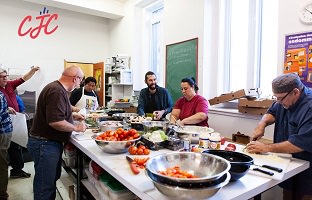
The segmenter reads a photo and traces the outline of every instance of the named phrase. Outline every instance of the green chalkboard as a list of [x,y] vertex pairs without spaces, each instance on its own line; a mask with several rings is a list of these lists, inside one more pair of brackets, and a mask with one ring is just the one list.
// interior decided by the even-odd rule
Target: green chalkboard
[[166,73],[165,86],[169,91],[172,97],[174,104],[178,98],[182,96],[180,83],[182,79],[186,77],[193,77],[197,80],[197,75],[198,53],[198,38],[193,39],[177,43],[166,45]]

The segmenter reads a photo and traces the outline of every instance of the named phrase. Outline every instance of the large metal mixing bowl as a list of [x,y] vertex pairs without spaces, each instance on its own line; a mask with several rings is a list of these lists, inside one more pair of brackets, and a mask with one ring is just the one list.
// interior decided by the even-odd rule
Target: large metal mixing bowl
[[90,137],[95,141],[99,148],[101,148],[104,152],[117,154],[122,153],[123,153],[127,152],[129,147],[135,144],[136,141],[140,139],[140,136],[139,138],[127,141],[109,141],[99,140],[95,138],[99,135],[97,134],[94,135]]
[[122,121],[101,121],[103,122],[99,122],[99,126],[101,130],[101,131],[105,132],[106,131],[112,130],[113,131],[123,127]]
[[167,121],[151,121],[145,120],[147,121],[142,121],[143,126],[144,130],[145,133],[150,132],[152,132],[158,130],[163,130],[165,133],[169,125],[169,122]]
[[167,196],[176,198],[177,199],[206,199],[212,196],[218,192],[222,187],[229,183],[230,179],[230,175],[228,171],[225,176],[226,176],[225,180],[222,182],[216,185],[208,187],[198,188],[184,188],[176,186],[171,186],[166,184],[160,183],[153,181],[154,184],[157,189],[162,193]]
[[[228,172],[230,168],[230,163],[225,159],[218,156],[213,155],[190,152],[175,152],[169,153],[161,154],[157,156],[150,158],[146,165],[147,174],[151,177],[152,180],[154,180],[168,183],[170,185],[175,185],[188,184],[192,187],[193,186],[199,186],[204,183],[218,179]],[[179,166],[181,170],[183,170],[193,174],[199,178],[179,178],[166,176],[159,173],[159,171],[164,171],[175,166]],[[153,174],[151,176],[148,174]]]
[[190,139],[192,143],[197,143],[199,142],[199,138],[200,134],[205,132],[206,133],[211,133],[215,131],[211,128],[200,126],[183,126],[181,127],[177,127],[175,130],[178,136],[178,137],[182,138],[186,138]]

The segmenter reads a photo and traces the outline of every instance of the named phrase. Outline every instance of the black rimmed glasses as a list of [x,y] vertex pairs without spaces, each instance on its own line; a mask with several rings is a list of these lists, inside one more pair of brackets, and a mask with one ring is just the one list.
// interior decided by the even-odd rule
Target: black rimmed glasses
[[280,99],[278,99],[278,98],[274,96],[274,99],[278,102],[283,102],[283,100],[294,90],[292,90],[288,92],[285,96]]

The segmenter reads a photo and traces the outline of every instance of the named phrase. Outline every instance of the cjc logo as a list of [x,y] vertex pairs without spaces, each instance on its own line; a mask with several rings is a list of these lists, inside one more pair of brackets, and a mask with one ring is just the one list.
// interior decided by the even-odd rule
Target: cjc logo
[[[57,20],[58,18],[58,14],[48,14],[49,10],[48,10],[44,7],[43,11],[41,12],[40,10],[40,16],[37,16],[35,19],[39,21],[39,25],[37,27],[33,28],[31,27],[27,29],[29,30],[24,29],[24,26],[27,21],[30,22],[31,22],[32,18],[33,17],[29,15],[24,18],[20,24],[18,30],[18,35],[22,37],[28,34],[29,34],[32,39],[34,39],[38,37],[42,28],[46,35],[49,35],[56,31],[58,27],[58,25],[53,28],[48,30],[50,24],[52,20]],[[46,21],[45,23],[45,19],[47,19]]]

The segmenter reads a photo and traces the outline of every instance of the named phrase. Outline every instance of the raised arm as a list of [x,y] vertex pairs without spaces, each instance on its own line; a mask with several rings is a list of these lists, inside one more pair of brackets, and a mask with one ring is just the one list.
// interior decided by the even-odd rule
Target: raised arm
[[40,69],[38,66],[32,66],[30,71],[25,74],[22,78],[25,82],[26,81],[30,79],[36,72],[37,71]]

